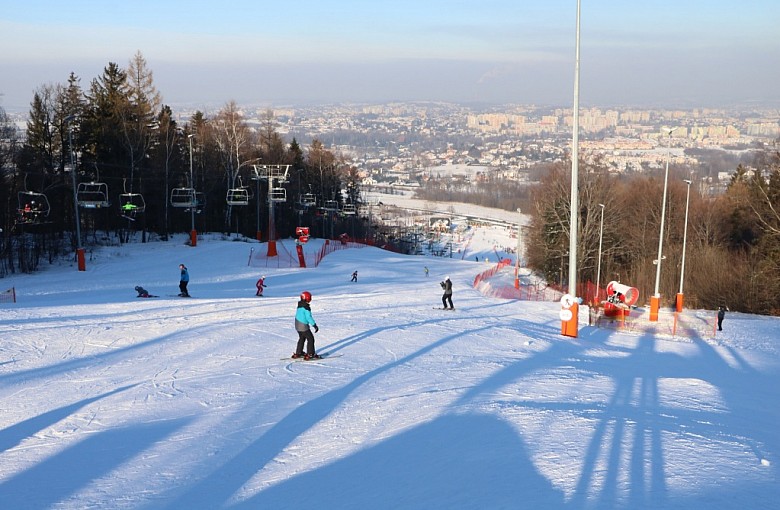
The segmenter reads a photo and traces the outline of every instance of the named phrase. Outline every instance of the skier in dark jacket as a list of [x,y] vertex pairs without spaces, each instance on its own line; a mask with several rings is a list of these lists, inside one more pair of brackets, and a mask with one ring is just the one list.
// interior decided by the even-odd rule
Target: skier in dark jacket
[[187,286],[189,281],[189,277],[188,270],[184,264],[180,264],[179,269],[180,267],[180,285],[179,283],[180,292],[179,297],[191,297],[188,293]]
[[[304,358],[304,360],[317,359],[322,358],[315,352],[315,339],[311,329],[312,327],[316,333],[319,329],[311,313],[310,303],[312,298],[311,292],[305,291],[300,294],[300,299],[298,303],[295,318],[295,328],[299,336],[295,352],[293,353],[292,358]],[[306,345],[306,352],[304,355],[304,342]]]
[[452,283],[449,277],[447,276],[444,281],[440,282],[441,287],[444,291],[442,298],[443,308],[448,310],[448,303],[450,310],[454,310],[452,299]]
[[725,317],[725,313],[726,309],[724,306],[720,306],[717,313],[717,322],[718,330],[722,332],[722,323]]

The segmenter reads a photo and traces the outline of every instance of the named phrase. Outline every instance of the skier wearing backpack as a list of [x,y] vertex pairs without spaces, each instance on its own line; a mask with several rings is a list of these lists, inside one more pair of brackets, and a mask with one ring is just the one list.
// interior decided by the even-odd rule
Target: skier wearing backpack
[[[315,339],[311,329],[313,328],[316,333],[319,329],[312,315],[310,305],[312,297],[311,292],[305,291],[300,294],[300,299],[298,303],[295,318],[295,328],[299,336],[295,352],[293,353],[292,358],[304,358],[304,360],[317,359],[322,357],[315,352]],[[306,345],[306,352],[304,355],[304,342]]]

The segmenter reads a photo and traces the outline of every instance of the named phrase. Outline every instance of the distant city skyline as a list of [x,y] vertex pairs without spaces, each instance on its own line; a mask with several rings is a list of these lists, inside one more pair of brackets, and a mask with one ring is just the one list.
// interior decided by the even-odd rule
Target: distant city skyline
[[[105,2],[99,0],[31,1],[0,0],[0,31],[6,46],[0,53],[0,106],[9,111],[28,110],[35,90],[48,83],[66,83],[71,71],[79,77],[84,91],[111,61],[125,68],[138,50],[144,55],[165,104],[202,106],[228,103],[283,105],[348,102],[427,101],[571,105],[573,92],[576,0],[435,0],[413,1],[303,0],[289,3],[262,0],[217,2],[201,0]],[[651,2],[582,0],[581,39],[581,102],[582,106],[719,107],[740,104],[779,105],[780,39],[775,33],[780,22],[780,3],[775,0],[658,0]]]

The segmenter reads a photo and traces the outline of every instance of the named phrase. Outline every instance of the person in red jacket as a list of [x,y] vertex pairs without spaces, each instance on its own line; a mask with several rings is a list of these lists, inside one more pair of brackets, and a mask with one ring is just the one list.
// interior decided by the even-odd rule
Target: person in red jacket
[[263,294],[263,288],[267,286],[264,283],[266,276],[264,275],[258,279],[256,283],[257,293],[256,291],[256,296],[262,296]]

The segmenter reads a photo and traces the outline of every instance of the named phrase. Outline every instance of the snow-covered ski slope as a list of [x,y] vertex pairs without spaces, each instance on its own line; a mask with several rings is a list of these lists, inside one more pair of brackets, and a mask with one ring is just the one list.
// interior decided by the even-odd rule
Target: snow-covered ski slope
[[[675,339],[582,327],[578,339],[561,337],[558,303],[512,301],[483,296],[469,285],[487,265],[470,260],[397,255],[374,248],[343,250],[327,256],[318,268],[257,269],[247,265],[250,247],[264,248],[258,244],[205,238],[194,248],[185,246],[183,236],[174,241],[105,248],[89,256],[86,273],[70,265],[46,267],[40,274],[0,278],[0,290],[15,286],[19,303],[0,303],[0,508],[5,509],[519,509],[771,509],[780,501],[778,473],[780,446],[780,321],[730,312],[715,339]],[[322,363],[281,360],[292,353],[297,337],[292,324],[299,292],[312,291],[318,351],[342,355]],[[191,300],[165,296],[177,292],[179,262],[189,266]],[[453,280],[455,312],[438,311],[444,275]],[[255,280],[266,274],[265,297],[255,297]],[[136,299],[136,284],[163,298]],[[359,283],[349,282],[354,270],[360,273]]]

